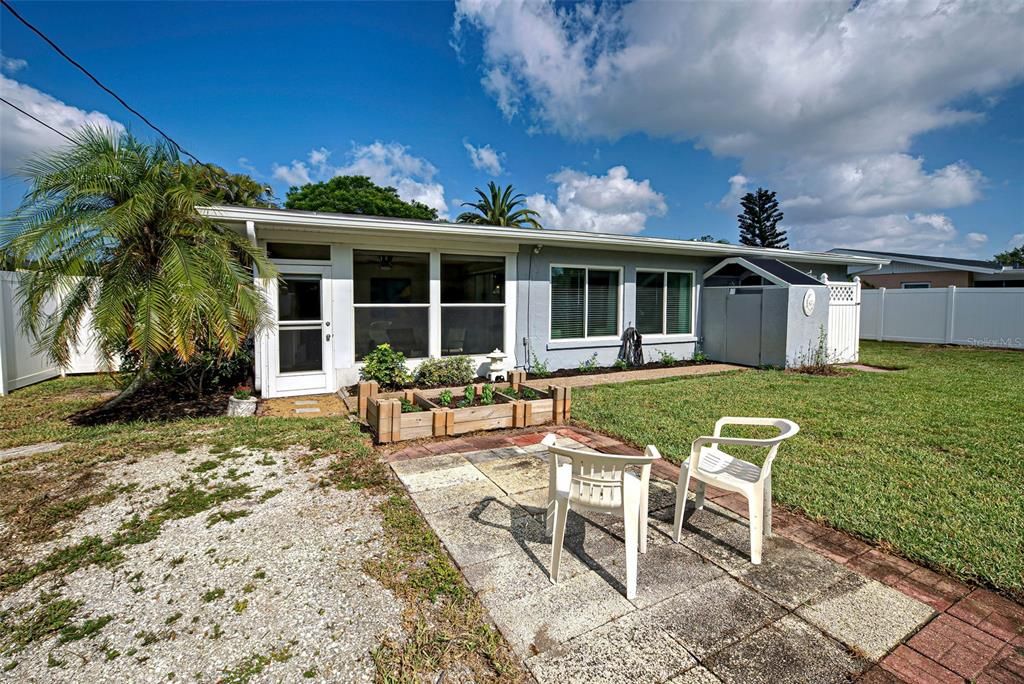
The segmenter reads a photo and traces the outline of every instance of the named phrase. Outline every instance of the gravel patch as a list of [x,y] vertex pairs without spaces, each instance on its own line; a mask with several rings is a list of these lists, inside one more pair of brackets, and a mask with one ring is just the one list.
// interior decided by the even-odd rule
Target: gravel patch
[[37,558],[93,534],[108,540],[127,518],[146,515],[167,498],[168,493],[195,481],[209,487],[250,484],[252,493],[190,517],[165,521],[156,540],[120,548],[126,559],[114,568],[92,565],[65,576],[45,575],[0,598],[0,612],[38,607],[41,592],[58,592],[61,599],[81,602],[72,624],[82,626],[87,619],[113,618],[93,635],[63,643],[55,634],[0,657],[0,681],[22,682],[313,681],[372,682],[375,672],[370,653],[384,637],[401,638],[401,602],[361,570],[365,561],[385,550],[375,497],[363,491],[342,491],[318,485],[329,459],[310,465],[296,465],[297,452],[211,454],[204,447],[184,454],[163,453],[131,463],[113,464],[106,473],[106,484],[131,485],[111,502],[85,511],[60,540],[25,549],[25,558]]

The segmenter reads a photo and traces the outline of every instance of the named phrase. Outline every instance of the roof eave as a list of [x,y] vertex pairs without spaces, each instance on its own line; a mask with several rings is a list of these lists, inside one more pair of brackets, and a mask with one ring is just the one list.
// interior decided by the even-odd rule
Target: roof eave
[[241,222],[252,221],[267,225],[323,231],[349,230],[370,228],[381,233],[429,233],[433,236],[477,237],[518,243],[597,247],[604,246],[635,251],[669,251],[694,255],[721,256],[752,256],[778,258],[793,262],[851,264],[878,266],[889,263],[888,259],[836,253],[819,253],[667,239],[555,230],[543,231],[492,226],[480,227],[440,222],[432,223],[402,219],[228,206],[200,207],[201,213],[213,219]]

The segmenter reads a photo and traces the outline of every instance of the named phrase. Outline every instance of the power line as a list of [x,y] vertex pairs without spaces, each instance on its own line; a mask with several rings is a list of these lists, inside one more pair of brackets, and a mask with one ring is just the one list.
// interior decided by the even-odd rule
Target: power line
[[74,141],[66,134],[50,125],[28,112],[0,96],[0,102],[4,103],[48,129],[64,138],[69,142],[74,143]]
[[39,29],[29,22],[16,11],[7,0],[0,0],[1,4],[23,24],[47,43],[58,53],[87,76],[98,86],[117,100],[122,106],[135,115],[169,142],[180,152],[200,164],[206,165],[185,149],[171,137],[142,114],[131,106],[115,92],[105,85],[85,67],[71,57]]

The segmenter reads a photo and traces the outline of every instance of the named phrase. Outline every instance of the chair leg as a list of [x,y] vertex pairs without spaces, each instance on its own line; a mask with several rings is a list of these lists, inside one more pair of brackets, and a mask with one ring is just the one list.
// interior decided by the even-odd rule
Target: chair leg
[[673,541],[676,543],[680,542],[689,482],[690,476],[687,466],[681,466],[677,487],[673,528]]
[[554,503],[555,508],[554,515],[554,529],[552,539],[552,552],[550,574],[549,576],[552,583],[557,583],[560,560],[563,545],[567,516],[569,509],[569,505],[567,500],[556,499]]
[[763,495],[764,517],[764,537],[769,538],[773,537],[772,524],[772,505],[771,482],[771,474],[764,480]]
[[699,510],[703,509],[705,498],[706,485],[702,480],[697,482],[695,494],[695,510]]
[[555,500],[549,499],[545,513],[546,523],[546,530],[548,537],[552,536],[553,532],[557,509],[557,504]]
[[763,490],[756,490],[748,500],[748,504],[750,535],[751,561],[753,565],[761,564],[763,531]]
[[647,549],[648,516],[649,496],[649,491],[645,490],[641,492],[638,521],[639,552],[642,554],[646,553]]
[[636,598],[637,584],[638,540],[639,529],[638,524],[639,508],[634,501],[632,506],[629,502],[624,506],[623,513],[625,533],[626,559],[626,598],[632,600]]

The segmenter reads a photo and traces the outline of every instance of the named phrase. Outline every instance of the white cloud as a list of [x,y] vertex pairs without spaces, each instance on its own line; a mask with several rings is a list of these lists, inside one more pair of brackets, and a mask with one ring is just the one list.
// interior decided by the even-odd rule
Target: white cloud
[[1024,233],[1018,233],[1013,235],[1012,235],[1010,239],[1007,244],[1007,249],[1013,249],[1017,247],[1024,247]]
[[479,147],[473,146],[469,141],[464,141],[463,144],[470,157],[471,162],[474,168],[488,173],[493,176],[497,176],[503,174],[503,168],[502,163],[505,155],[494,150],[489,144]]
[[873,250],[969,256],[969,250],[960,243],[957,229],[950,218],[942,214],[919,214],[903,215],[895,214],[877,217],[848,217],[832,219],[818,223],[801,224],[790,228],[791,242],[798,241],[802,248],[822,251],[837,247],[846,247]]
[[633,234],[643,231],[650,216],[664,215],[667,210],[663,195],[652,188],[649,180],[638,181],[629,177],[628,169],[624,166],[611,167],[604,176],[595,176],[571,169],[563,169],[549,178],[558,184],[557,196],[554,202],[541,193],[527,197],[527,205],[541,214],[540,222],[546,228],[575,230],[606,233]]
[[9,74],[13,74],[23,69],[28,66],[28,62],[23,59],[7,57],[0,52],[0,71],[5,72]]
[[[794,226],[794,247],[809,247],[797,235],[820,235],[823,229],[885,225],[900,233],[892,240],[920,250],[936,243],[941,210],[976,202],[986,179],[965,161],[930,170],[910,149],[915,135],[980,120],[1001,92],[1024,79],[1024,53],[1019,46],[1024,25],[1024,4],[1010,1],[927,0],[902,2],[832,0],[815,2],[701,2],[556,5],[549,0],[501,2],[458,0],[455,15],[455,41],[465,40],[471,27],[483,40],[483,85],[507,118],[522,117],[530,129],[542,128],[575,139],[614,139],[637,133],[692,143],[719,156],[738,157],[742,166],[718,206],[730,210],[749,181],[777,190],[789,222]],[[847,236],[838,233],[812,244],[830,248]]]
[[729,178],[730,189],[721,199],[718,204],[719,208],[725,210],[739,209],[741,197],[750,191],[748,184],[750,179],[740,173]]
[[[85,126],[92,126],[120,131],[124,130],[123,125],[98,111],[89,112],[67,104],[46,93],[4,76],[0,76],[0,92],[5,99],[65,134]],[[68,144],[64,138],[10,107],[0,105],[0,129],[4,133],[0,138],[0,172],[5,176],[17,172],[26,160],[38,154],[48,152]]]
[[979,248],[987,243],[989,238],[987,234],[975,232],[969,232],[965,237],[967,243]]
[[307,156],[307,161],[293,160],[289,165],[273,164],[272,173],[274,178],[290,185],[299,185],[326,180],[339,175],[365,175],[378,185],[395,187],[400,197],[407,201],[418,201],[437,210],[440,217],[444,218],[448,215],[443,185],[433,180],[438,171],[429,161],[409,154],[407,147],[396,142],[386,143],[378,141],[367,145],[353,145],[348,155],[347,163],[337,167],[330,164],[331,152],[323,147],[311,150]]

